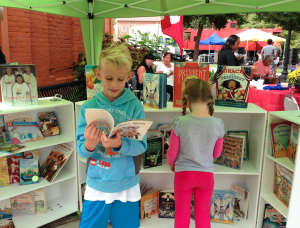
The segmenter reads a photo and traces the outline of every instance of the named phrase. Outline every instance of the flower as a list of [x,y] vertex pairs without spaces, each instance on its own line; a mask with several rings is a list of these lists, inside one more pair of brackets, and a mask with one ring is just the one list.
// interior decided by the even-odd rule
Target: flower
[[292,85],[293,83],[296,86],[300,86],[300,68],[299,68],[294,71],[288,74],[287,79],[288,84]]

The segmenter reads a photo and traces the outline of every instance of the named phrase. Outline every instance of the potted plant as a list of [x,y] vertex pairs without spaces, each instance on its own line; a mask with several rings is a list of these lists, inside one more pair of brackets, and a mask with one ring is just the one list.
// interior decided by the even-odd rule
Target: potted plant
[[292,72],[288,74],[287,78],[287,82],[289,85],[289,87],[293,85],[298,89],[298,93],[299,92],[300,86],[300,68],[297,69]]

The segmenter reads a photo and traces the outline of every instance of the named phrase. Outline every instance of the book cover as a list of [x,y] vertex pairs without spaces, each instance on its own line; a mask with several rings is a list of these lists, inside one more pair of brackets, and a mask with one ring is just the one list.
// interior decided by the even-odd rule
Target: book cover
[[14,228],[14,224],[12,220],[8,219],[3,219],[1,220],[0,218],[0,228]]
[[0,143],[4,143],[7,142],[6,136],[6,132],[4,119],[4,115],[0,115]]
[[234,201],[235,193],[231,192],[218,190],[214,190],[213,193],[211,200],[210,214],[210,218],[211,222],[216,222],[228,224],[233,224],[234,205]]
[[167,159],[167,154],[169,146],[170,139],[171,133],[171,124],[158,124],[158,130],[161,131],[164,137],[164,149],[163,147],[164,154],[163,159]]
[[141,220],[151,216],[152,215],[156,213],[157,213],[158,203],[158,194],[160,190],[153,190],[152,192],[141,197],[140,204],[140,214]]
[[103,91],[103,87],[100,78],[99,80],[96,74],[96,70],[98,66],[94,65],[85,65],[86,84],[87,95],[87,99],[92,99],[94,95],[96,95],[98,92]]
[[287,219],[281,214],[272,206],[269,204],[265,204],[265,207],[263,220],[263,224],[262,228],[285,228],[286,226]]
[[17,216],[34,215],[35,215],[35,208],[33,194],[32,192],[27,192],[29,193],[26,193],[16,196],[10,198],[12,210],[13,217]]
[[158,74],[144,73],[143,76],[143,105],[146,107],[154,108],[156,109],[160,109],[164,107],[163,101],[164,99],[163,90],[164,82],[161,78],[165,74]]
[[0,66],[0,74],[1,84],[2,100],[5,106],[18,106],[33,105],[37,105],[38,103],[37,81],[35,65],[31,64],[27,65],[6,65]]
[[164,190],[159,192],[159,210],[158,217],[161,218],[175,218],[175,202],[174,189],[172,188],[173,189]]
[[217,72],[216,95],[215,105],[235,107],[242,108],[247,108],[248,103],[249,91],[250,81],[251,67],[233,66],[218,66]]
[[46,159],[41,167],[40,172],[40,177],[44,178],[48,181],[52,183],[67,161],[73,152],[74,149],[66,144],[59,144],[54,148]]
[[0,222],[3,219],[12,219],[12,213],[11,204],[9,199],[5,199],[5,200],[0,201]]
[[38,113],[41,128],[43,136],[46,137],[50,136],[59,135],[60,133],[60,132],[58,124],[57,117],[54,111],[50,112],[44,112]]
[[275,172],[274,179],[275,177],[274,184],[274,193],[277,198],[287,207],[288,207],[289,203],[292,185],[293,176],[293,172],[280,165],[277,163],[275,163]]
[[244,142],[244,136],[235,136],[225,135],[224,137],[224,141],[222,150],[221,154],[219,158],[214,159],[214,163],[220,165],[235,169],[241,169],[242,167],[243,162]]
[[23,157],[23,159],[35,159],[39,160],[39,153],[37,149],[34,150],[26,151],[22,153]]
[[293,164],[295,164],[296,155],[297,149],[297,144],[299,140],[299,125],[295,124],[296,123],[291,123],[290,140],[290,142],[288,148],[288,157]]
[[230,135],[238,135],[245,136],[245,142],[246,144],[244,150],[243,156],[243,160],[249,160],[249,142],[248,131],[228,131],[227,133]]
[[195,78],[199,78],[208,82],[209,80],[209,64],[207,63],[195,62],[178,62],[174,63],[174,76],[173,103],[173,107],[182,107],[182,103],[181,99],[183,90],[184,90],[188,80]]
[[11,141],[9,133],[7,126],[7,123],[10,122],[32,122],[32,115],[31,111],[23,111],[25,112],[21,112],[6,114],[4,114],[4,118],[5,126],[6,136],[7,142],[11,143]]
[[0,187],[6,186],[10,185],[9,173],[8,169],[7,158],[5,157],[0,157]]
[[35,213],[40,214],[45,214],[47,210],[47,204],[46,193],[46,189],[37,189],[39,190],[34,190],[33,192],[35,207]]
[[15,153],[17,154],[7,156],[8,171],[9,171],[10,184],[19,183],[20,183],[20,175],[19,160],[22,159],[23,159],[22,153]]
[[274,152],[273,153],[275,158],[286,157],[288,156],[288,148],[290,139],[291,123],[289,122],[283,122],[279,123],[272,123],[270,124],[272,140],[272,148]]
[[162,165],[163,149],[163,136],[161,132],[159,131],[155,131],[149,130],[147,133],[147,148],[145,152],[144,153],[144,160],[143,164],[144,168],[149,168],[157,166]]
[[6,153],[8,154],[10,154],[19,153],[17,152],[24,148],[27,147],[22,145],[17,144],[5,143],[0,143],[0,152]]
[[27,142],[43,140],[44,138],[38,126],[37,122],[8,122],[7,124],[12,144],[19,144]]
[[248,208],[249,202],[249,192],[235,185],[231,185],[231,187],[230,191],[235,193],[234,202],[234,213],[240,217],[244,219],[248,218],[247,217]]
[[19,160],[20,172],[20,185],[24,185],[33,184],[39,183],[39,173],[38,160],[36,159],[21,159]]

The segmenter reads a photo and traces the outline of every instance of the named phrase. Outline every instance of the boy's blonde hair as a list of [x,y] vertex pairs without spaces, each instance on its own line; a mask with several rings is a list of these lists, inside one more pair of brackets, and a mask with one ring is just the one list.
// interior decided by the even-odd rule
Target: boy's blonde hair
[[125,69],[129,72],[131,71],[132,63],[132,58],[127,46],[124,44],[120,44],[112,43],[111,46],[106,49],[102,51],[99,57],[99,69],[101,70],[102,67],[107,64],[116,69]]

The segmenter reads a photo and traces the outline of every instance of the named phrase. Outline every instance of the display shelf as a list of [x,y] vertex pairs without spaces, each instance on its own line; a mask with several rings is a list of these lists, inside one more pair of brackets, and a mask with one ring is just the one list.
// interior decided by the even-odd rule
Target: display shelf
[[287,217],[288,213],[288,208],[275,196],[273,192],[269,192],[271,193],[266,193],[261,195],[261,196],[264,200],[270,204],[285,217]]
[[78,155],[78,158],[80,162],[85,163],[87,162],[87,158],[84,158]]
[[292,171],[293,173],[294,171],[294,169],[295,165],[289,160],[290,159],[286,157],[282,158],[273,158],[275,157],[268,155],[270,154],[266,154],[266,156],[267,158],[272,160],[277,163]]

